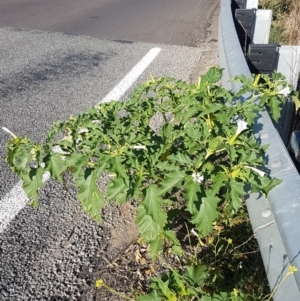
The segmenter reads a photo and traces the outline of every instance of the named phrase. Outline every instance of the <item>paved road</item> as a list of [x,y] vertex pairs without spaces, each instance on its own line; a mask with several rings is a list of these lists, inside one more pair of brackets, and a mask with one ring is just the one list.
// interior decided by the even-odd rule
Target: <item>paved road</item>
[[[113,1],[85,1],[84,5],[78,0],[67,1],[10,1],[0,1],[0,126],[5,126],[21,136],[27,136],[41,142],[52,121],[68,118],[101,101],[152,48],[162,49],[131,88],[125,94],[123,98],[128,97],[133,88],[148,78],[150,72],[156,76],[166,75],[189,80],[199,67],[199,63],[204,56],[206,29],[212,8],[208,9],[201,20],[195,21],[193,16],[209,5],[215,8],[218,1],[207,0],[179,1],[131,1],[127,0]],[[18,179],[13,176],[3,160],[5,153],[4,144],[10,136],[0,130],[0,301],[29,300],[91,300],[86,294],[95,276],[95,271],[103,264],[101,254],[107,251],[111,237],[109,229],[122,221],[114,221],[118,212],[107,212],[105,218],[106,222],[100,227],[84,214],[76,198],[74,190],[64,191],[54,182],[50,182],[41,193],[40,210],[35,210],[22,204],[22,194],[18,189]],[[200,41],[204,46],[199,48],[189,46],[200,45]],[[14,213],[19,213],[12,219]]]
[[8,26],[21,28],[45,30],[55,32],[63,32],[82,35],[87,35],[103,39],[175,44],[177,45],[198,46],[205,36],[207,27],[209,26],[209,18],[219,1],[213,0],[100,0],[7,0],[2,0],[0,4],[0,26]]

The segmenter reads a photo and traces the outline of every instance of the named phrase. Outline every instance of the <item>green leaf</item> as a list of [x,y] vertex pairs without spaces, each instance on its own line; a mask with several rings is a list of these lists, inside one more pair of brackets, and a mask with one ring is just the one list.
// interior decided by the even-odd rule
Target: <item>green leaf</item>
[[155,240],[160,233],[161,231],[161,226],[153,220],[152,216],[144,214],[143,210],[141,206],[139,206],[137,210],[137,214],[142,216],[137,219],[137,223],[139,228],[139,230],[142,236],[145,240],[150,241]]
[[9,140],[6,144],[7,153],[5,161],[10,166],[11,170],[17,174],[21,177],[22,177],[22,173],[27,169],[28,169],[27,165],[33,158],[31,151],[36,149],[36,146],[29,139],[25,138],[14,138],[10,140]]
[[165,123],[162,127],[160,131],[164,137],[170,138],[172,136],[173,130],[173,124],[169,123]]
[[222,109],[224,106],[223,104],[215,103],[210,103],[208,104],[202,109],[200,114],[199,115],[199,116],[203,116],[207,115],[211,113],[214,113]]
[[230,145],[228,148],[229,152],[229,156],[231,161],[235,161],[238,157],[237,149],[236,145]]
[[[213,294],[213,296],[209,295],[210,294],[207,294],[203,295],[199,301],[229,301],[228,296],[224,297],[224,296],[217,294]],[[241,300],[236,300],[239,301],[243,301]],[[228,295],[228,293],[226,294]]]
[[212,193],[216,195],[218,194],[221,188],[228,180],[228,178],[225,173],[220,172],[212,176],[213,183],[212,188]]
[[57,153],[50,153],[45,157],[43,161],[45,162],[45,170],[50,172],[51,176],[55,179],[60,183],[62,184],[63,182],[61,175],[65,170],[67,168],[64,166],[64,162],[61,158],[62,155]]
[[158,296],[158,294],[156,290],[153,290],[151,293],[143,296],[139,296],[137,297],[137,301],[162,301],[162,298]]
[[183,103],[182,106],[179,106],[178,109],[182,108],[180,109],[176,115],[175,120],[179,122],[179,120],[182,124],[186,124],[190,118],[199,113],[199,105],[197,106],[190,107],[189,110],[184,110],[186,105],[186,103]]
[[180,243],[176,236],[175,232],[171,230],[166,230],[164,233],[167,239],[168,239],[173,243],[176,245],[180,245]]
[[181,246],[177,245],[173,245],[171,249],[172,249],[172,253],[175,255],[179,256],[183,256],[185,253],[183,249],[182,250]]
[[160,161],[155,164],[156,168],[161,169],[159,170],[170,171],[174,171],[174,165],[169,163],[168,161]]
[[[65,161],[65,165],[68,167],[74,167],[78,165],[78,162],[81,162],[79,161],[83,159],[81,158],[86,158],[86,156],[85,156],[81,153],[72,153],[68,155],[66,155]],[[87,162],[87,158],[84,163],[86,164]]]
[[297,112],[300,108],[300,100],[296,95],[295,97],[293,94],[292,99],[295,105],[295,111]]
[[186,277],[190,280],[192,281],[192,285],[195,286],[201,286],[206,279],[207,277],[206,270],[206,266],[204,265],[195,265],[191,266],[187,266],[186,268],[186,271],[184,275]]
[[177,154],[173,154],[169,156],[168,155],[168,160],[171,161],[177,162],[181,164],[189,165],[191,162],[191,161],[190,157],[186,154],[178,152]]
[[191,222],[195,224],[198,230],[201,235],[206,236],[212,229],[213,223],[219,214],[217,210],[217,206],[220,200],[221,199],[212,194],[207,193],[207,197],[203,197],[201,200],[201,204],[198,213],[194,214],[192,219]]
[[222,69],[221,69],[217,67],[211,67],[206,74],[201,77],[201,81],[205,82],[214,83],[218,82],[221,79],[222,75]]
[[26,149],[20,151],[20,149],[19,148],[18,153],[13,153],[13,155],[11,157],[9,153],[8,154],[6,162],[12,167],[14,167],[11,169],[19,175],[21,175],[24,170],[26,169],[28,161],[29,163],[31,159],[31,156]]
[[176,169],[171,173],[167,174],[165,178],[161,183],[161,187],[159,191],[160,196],[161,195],[163,195],[167,192],[171,191],[171,189],[175,187],[179,184],[181,184],[181,183],[186,176],[185,172]]
[[119,157],[114,157],[114,164],[112,170],[116,172],[119,177],[123,178],[125,184],[129,187],[129,178],[125,171],[125,168],[121,162],[121,158]]
[[260,189],[264,192],[265,196],[267,196],[272,189],[276,186],[280,184],[283,181],[280,179],[271,179],[266,176],[262,177],[260,177],[261,185]]
[[186,295],[185,283],[184,279],[180,276],[178,271],[176,270],[174,270],[168,273],[170,281],[170,285],[169,283],[170,288],[178,294],[181,295]]
[[139,229],[143,237],[147,240],[151,241],[155,239],[162,231],[167,219],[167,214],[162,210],[161,206],[162,202],[162,198],[159,196],[158,191],[155,185],[150,185],[144,193],[144,199],[139,205],[137,209],[137,221]]
[[96,175],[93,169],[86,169],[83,175],[85,179],[78,179],[74,184],[79,188],[78,197],[82,205],[85,212],[89,213],[94,220],[98,222],[101,222],[100,210],[104,207],[104,202],[103,195],[100,193],[96,183],[97,179]]
[[185,186],[185,190],[186,206],[187,210],[192,214],[194,214],[196,209],[195,202],[199,201],[201,198],[201,196],[200,191],[201,193],[200,184],[196,182],[193,182],[193,181],[186,185]]
[[38,189],[43,186],[42,178],[44,173],[43,169],[39,167],[40,168],[31,168],[29,173],[25,175],[27,176],[22,177],[23,184],[23,188],[27,196],[31,201],[31,205],[36,208],[38,207]]
[[156,289],[160,290],[164,297],[165,297],[169,300],[171,300],[175,297],[173,292],[168,288],[169,281],[164,282],[159,278],[152,278],[151,282],[151,286]]
[[84,167],[86,166],[88,162],[88,158],[85,154],[79,153],[72,153],[71,155],[67,156],[66,155],[65,164],[66,168],[70,168],[71,172],[72,172],[73,180],[74,182],[79,180],[80,177],[84,177],[82,175],[84,171]]
[[129,187],[126,184],[123,178],[113,178],[109,183],[107,187],[107,196],[108,200],[113,200],[117,202],[118,203],[122,203],[126,202],[127,198],[127,192]]
[[151,241],[149,246],[150,252],[150,257],[153,259],[155,259],[160,252],[162,251],[162,247],[163,241],[161,237],[159,236],[158,236],[153,240]]
[[246,163],[250,165],[257,165],[257,163],[264,164],[264,161],[262,157],[258,157],[258,155],[256,151],[251,151],[253,152],[243,152],[240,157],[239,160],[240,163]]
[[95,172],[97,177],[100,178],[104,170],[106,169],[108,160],[109,160],[109,158],[105,156],[102,156],[100,155],[97,163],[95,167]]
[[280,115],[281,109],[281,101],[277,98],[279,97],[274,96],[270,98],[267,105],[270,109],[272,118],[273,118],[277,123],[279,119],[281,114]]
[[200,133],[199,125],[198,125],[194,123],[186,123],[185,126],[184,130],[186,139],[184,140],[189,142],[187,143],[189,144],[191,143],[191,139],[194,140],[195,140],[199,139],[202,135],[201,131]]
[[244,301],[248,300],[248,295],[245,295],[245,294],[238,291],[238,295],[236,297],[234,292],[228,292],[224,291],[226,292],[215,293],[212,295],[203,295],[199,301]]
[[231,204],[236,212],[242,205],[241,200],[241,199],[246,193],[244,189],[244,184],[243,182],[239,182],[234,179],[231,179],[229,183],[229,195],[231,203]]

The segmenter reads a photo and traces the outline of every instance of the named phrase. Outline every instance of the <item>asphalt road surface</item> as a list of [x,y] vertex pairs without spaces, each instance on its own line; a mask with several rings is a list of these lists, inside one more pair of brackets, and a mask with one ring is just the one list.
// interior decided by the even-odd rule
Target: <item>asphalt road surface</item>
[[209,18],[219,1],[213,0],[102,0],[9,0],[1,0],[0,5],[0,26],[8,26],[22,28],[44,30],[55,32],[62,32],[80,35],[87,35],[103,39],[114,40],[123,40],[132,41],[182,45],[191,46],[198,46],[200,41],[204,38],[209,22]]
[[[20,136],[27,136],[36,141],[42,141],[47,130],[54,121],[78,114],[101,101],[129,74],[122,86],[123,92],[117,96],[125,100],[137,85],[149,78],[150,72],[155,76],[170,76],[189,80],[194,77],[207,51],[208,30],[212,14],[217,8],[218,0],[161,0],[138,1],[134,0],[105,1],[53,0],[49,1],[7,0],[0,2],[0,126],[5,126]],[[108,251],[111,239],[110,228],[116,226],[114,219],[119,212],[106,212],[104,224],[100,226],[83,213],[72,188],[65,191],[51,180],[41,192],[40,209],[36,210],[26,205],[27,201],[20,187],[19,180],[13,175],[4,162],[5,152],[4,144],[10,138],[7,133],[0,131],[0,301],[29,300],[89,300],[85,293],[93,283],[95,273],[102,263],[102,254]]]

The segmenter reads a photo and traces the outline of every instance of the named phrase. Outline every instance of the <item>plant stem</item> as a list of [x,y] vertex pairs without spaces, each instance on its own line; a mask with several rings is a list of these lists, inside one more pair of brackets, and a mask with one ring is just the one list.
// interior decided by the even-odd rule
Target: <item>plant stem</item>
[[126,300],[133,301],[135,300],[131,298],[126,296],[123,294],[118,292],[109,286],[105,284],[103,284],[103,287],[107,289],[107,290],[120,297]]
[[293,273],[288,272],[284,278],[275,286],[270,295],[268,299],[266,300],[269,301],[270,301],[278,289],[281,285],[287,278],[288,276],[292,274]]

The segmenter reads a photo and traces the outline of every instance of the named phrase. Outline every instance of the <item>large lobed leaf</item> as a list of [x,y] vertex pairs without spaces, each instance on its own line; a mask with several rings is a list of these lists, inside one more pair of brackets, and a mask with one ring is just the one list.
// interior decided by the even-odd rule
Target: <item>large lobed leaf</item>
[[163,195],[168,192],[170,192],[172,188],[177,187],[177,185],[180,185],[186,176],[185,172],[178,169],[177,168],[176,170],[174,165],[174,170],[166,175],[164,180],[162,180],[160,184],[161,186],[157,194],[162,195]]
[[167,219],[167,215],[162,208],[162,198],[157,187],[153,184],[145,189],[143,201],[140,203],[137,209],[137,222],[138,226],[143,238],[149,241],[152,241],[156,239],[158,235],[162,232]]
[[31,168],[29,173],[27,174],[22,177],[23,183],[23,188],[32,205],[36,208],[38,207],[38,196],[39,196],[38,192],[39,188],[43,186],[42,178],[44,173],[44,170],[40,167],[38,168]]
[[78,197],[80,201],[85,212],[89,213],[97,222],[101,222],[101,218],[100,211],[104,206],[104,202],[103,195],[99,191],[99,189],[96,183],[98,179],[94,170],[92,169],[87,169],[81,174],[83,178],[79,178],[75,181],[75,185],[79,188]]
[[212,229],[213,223],[219,214],[217,209],[218,203],[219,203],[221,199],[216,196],[212,194],[208,193],[207,197],[203,197],[201,198],[200,207],[198,210],[198,212],[193,215],[191,222],[196,225],[197,229],[202,236],[206,236]]

